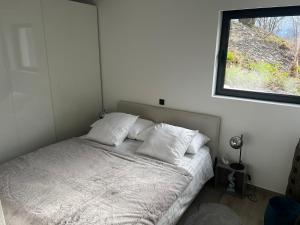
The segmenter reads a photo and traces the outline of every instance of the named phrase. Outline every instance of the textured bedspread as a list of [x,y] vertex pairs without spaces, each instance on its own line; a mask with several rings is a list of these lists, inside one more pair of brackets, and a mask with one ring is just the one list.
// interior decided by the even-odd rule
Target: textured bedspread
[[79,139],[72,139],[44,148],[37,151],[23,156],[0,166],[0,198],[1,198],[7,225],[95,225],[128,224],[156,224],[180,194],[187,186],[192,178],[186,171],[158,161],[136,156],[125,156],[94,147]]

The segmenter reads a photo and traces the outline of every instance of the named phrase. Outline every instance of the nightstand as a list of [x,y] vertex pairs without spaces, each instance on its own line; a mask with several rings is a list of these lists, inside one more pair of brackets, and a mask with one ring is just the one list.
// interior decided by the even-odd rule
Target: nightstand
[[234,171],[234,175],[235,181],[234,180],[235,186],[235,193],[227,192],[234,195],[237,195],[242,198],[244,197],[246,193],[247,181],[247,168],[246,164],[244,170],[235,170],[230,167],[230,166],[223,163],[218,160],[215,169],[215,187],[224,186],[225,192],[228,185],[228,175]]

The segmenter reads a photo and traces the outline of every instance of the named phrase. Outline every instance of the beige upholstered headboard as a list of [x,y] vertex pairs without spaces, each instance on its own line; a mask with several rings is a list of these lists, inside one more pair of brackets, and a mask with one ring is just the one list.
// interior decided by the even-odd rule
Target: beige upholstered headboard
[[210,148],[212,158],[214,159],[218,153],[219,139],[220,130],[221,118],[217,116],[206,114],[190,112],[179,110],[161,107],[131,102],[125,101],[120,101],[118,104],[117,111],[131,114],[138,115],[142,118],[151,120],[157,122],[162,122],[191,129],[198,130],[203,133],[207,135],[211,140],[208,144]]

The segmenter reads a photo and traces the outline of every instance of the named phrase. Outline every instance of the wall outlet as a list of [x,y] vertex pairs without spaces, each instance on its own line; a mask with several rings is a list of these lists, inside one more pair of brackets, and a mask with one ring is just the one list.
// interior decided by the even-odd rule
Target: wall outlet
[[159,99],[159,104],[161,105],[165,105],[165,99]]

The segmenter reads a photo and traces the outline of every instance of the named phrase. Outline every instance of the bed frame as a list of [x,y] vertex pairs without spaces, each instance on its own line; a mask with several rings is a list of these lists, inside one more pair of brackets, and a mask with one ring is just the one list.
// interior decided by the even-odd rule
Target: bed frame
[[138,115],[142,118],[151,120],[157,122],[162,122],[195,130],[199,130],[201,132],[205,134],[211,139],[208,145],[210,148],[212,159],[216,157],[218,153],[219,141],[221,118],[217,116],[206,114],[185,111],[168,108],[149,105],[137,103],[126,101],[120,101],[117,107],[117,111],[131,114]]

